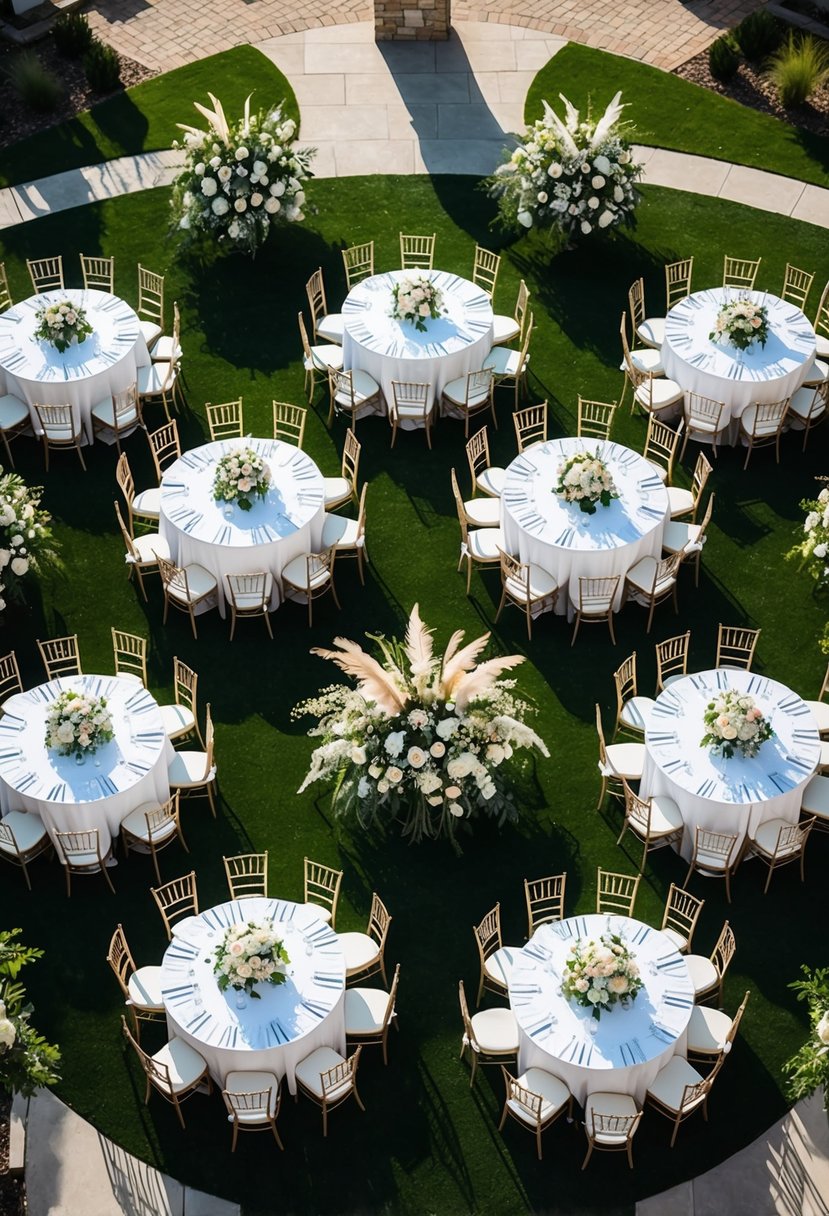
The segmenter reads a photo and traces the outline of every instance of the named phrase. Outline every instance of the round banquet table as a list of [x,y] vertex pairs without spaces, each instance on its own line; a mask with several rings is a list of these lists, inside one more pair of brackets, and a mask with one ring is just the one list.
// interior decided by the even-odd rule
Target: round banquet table
[[[669,515],[669,501],[666,489],[649,464],[639,454],[619,444],[595,439],[563,438],[532,446],[508,465],[502,495],[502,525],[507,550],[525,562],[537,564],[554,576],[561,590],[556,603],[556,613],[568,613],[570,604],[578,604],[579,577],[622,576],[644,556],[661,557],[663,527]],[[598,506],[594,515],[584,514],[576,504],[559,500],[552,491],[557,481],[559,468],[565,459],[582,450],[601,457],[608,466],[620,495],[609,507]],[[614,608],[621,607],[625,577],[621,577]]]
[[[182,923],[163,957],[161,983],[169,1033],[182,1038],[205,1057],[211,1076],[222,1086],[229,1071],[267,1071],[286,1079],[290,1092],[296,1094],[295,1067],[321,1045],[345,1053],[345,961],[336,935],[309,905],[257,897],[226,902]],[[235,989],[219,990],[213,971],[215,952],[228,928],[241,922],[278,921],[289,957],[288,978],[282,985],[258,984],[261,1000],[248,997],[244,1008],[237,1008]]]
[[[666,376],[676,381],[682,388],[725,403],[724,417],[735,423],[747,406],[754,403],[770,403],[790,397],[807,378],[815,358],[816,344],[815,332],[803,312],[794,305],[768,293],[739,291],[732,288],[716,288],[694,293],[673,307],[666,318],[661,357]],[[717,314],[722,304],[744,297],[765,305],[768,311],[769,333],[765,348],[756,343],[746,351],[739,351],[728,343],[715,343],[707,337],[714,329]],[[732,424],[728,437],[730,442],[736,442],[738,428]]]
[[[90,414],[93,406],[130,386],[137,378],[137,369],[150,364],[150,356],[135,311],[122,300],[106,291],[71,289],[52,291],[26,299],[0,315],[0,393],[14,394],[30,406],[31,421],[36,433],[40,432],[33,404],[72,404],[76,422],[82,425],[86,442],[92,442],[93,432]],[[85,308],[94,332],[80,344],[71,345],[63,354],[50,344],[34,338],[39,308],[66,299]]]
[[[680,853],[690,862],[696,827],[739,837],[737,848],[763,822],[777,817],[793,823],[798,820],[804,789],[820,759],[820,742],[816,724],[809,708],[798,695],[774,680],[744,670],[721,668],[676,679],[662,692],[652,708],[645,736],[646,754],[640,790],[642,796],[667,795],[676,800],[686,827]],[[699,745],[705,730],[702,713],[717,694],[730,689],[751,695],[774,729],[776,735],[764,743],[756,757],[723,759]]]
[[[279,580],[283,568],[296,557],[320,549],[324,519],[324,486],[322,474],[310,457],[296,447],[282,441],[248,437],[214,442],[186,452],[164,471],[161,484],[160,533],[168,543],[174,561],[180,566],[197,563],[217,577],[220,614],[225,615],[225,575],[266,571],[274,576],[271,611],[280,605]],[[251,511],[214,500],[212,489],[218,459],[243,447],[250,447],[263,457],[270,467],[272,482],[265,498],[255,498]]]
[[[509,983],[509,1001],[519,1026],[519,1074],[531,1067],[542,1067],[565,1082],[581,1106],[591,1093],[599,1091],[629,1094],[640,1104],[660,1069],[676,1054],[685,1055],[687,1026],[693,1006],[693,990],[686,962],[666,935],[634,919],[593,914],[541,925],[524,948],[518,952]],[[597,940],[608,931],[621,935],[639,964],[643,987],[627,1008],[618,1005],[603,1012],[596,1027],[590,1010],[565,998],[561,991],[562,976],[571,948],[578,940]]]
[[[126,677],[89,674],[56,679],[8,699],[0,725],[0,808],[4,814],[13,809],[38,813],[52,837],[55,831],[98,830],[102,855],[108,850],[112,838],[117,838],[122,820],[141,803],[163,804],[170,796],[168,765],[174,751],[164,731],[158,705],[150,693],[135,680]],[[66,689],[106,698],[113,720],[114,738],[78,765],[73,756],[62,756],[45,746],[45,724],[47,711],[58,695]]]
[[[493,316],[490,298],[475,284],[451,273],[440,271],[401,271],[372,276],[363,280],[352,289],[342,307],[344,322],[343,357],[345,368],[365,370],[379,383],[389,408],[393,402],[392,381],[430,383],[433,397],[439,398],[446,383],[481,368],[492,346]],[[395,320],[391,316],[393,286],[403,278],[428,277],[442,291],[444,316],[426,320],[426,332],[418,332],[412,323]]]

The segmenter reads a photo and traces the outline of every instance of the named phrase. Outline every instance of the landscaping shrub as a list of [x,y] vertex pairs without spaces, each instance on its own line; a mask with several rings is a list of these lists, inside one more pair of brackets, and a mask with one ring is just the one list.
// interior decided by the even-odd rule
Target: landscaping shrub
[[94,39],[87,17],[81,13],[62,13],[58,18],[53,28],[53,35],[56,47],[60,54],[68,58],[79,58],[88,50]]
[[739,65],[739,56],[728,34],[717,38],[709,49],[709,68],[712,76],[717,80],[723,82],[729,82],[735,75]]
[[117,54],[113,48],[95,38],[84,56],[83,64],[85,73],[90,87],[96,92],[102,93],[114,90],[120,84],[120,63]]
[[39,112],[46,113],[55,109],[63,93],[62,85],[56,75],[44,66],[34,52],[26,51],[17,56],[7,71],[7,76],[15,90],[26,105]]
[[745,18],[734,30],[734,36],[742,52],[750,62],[761,62],[780,47],[783,38],[783,29],[778,20],[764,9],[759,9]]
[[768,77],[777,89],[780,102],[786,108],[802,105],[814,91],[829,79],[829,45],[809,35],[799,36],[790,31],[787,41],[770,60]]

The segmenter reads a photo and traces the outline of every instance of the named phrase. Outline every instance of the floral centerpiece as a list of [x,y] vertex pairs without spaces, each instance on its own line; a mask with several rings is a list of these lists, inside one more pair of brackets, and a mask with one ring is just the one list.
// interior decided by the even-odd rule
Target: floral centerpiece
[[746,296],[722,304],[717,314],[714,330],[709,333],[709,339],[716,343],[727,342],[743,352],[756,342],[764,348],[768,337],[768,311],[765,305],[756,304]]
[[295,707],[293,717],[309,714],[320,720],[308,733],[321,739],[299,793],[318,780],[334,781],[333,808],[336,816],[354,816],[362,826],[401,820],[403,833],[414,840],[446,834],[453,840],[456,825],[481,813],[502,822],[518,818],[511,786],[517,749],[533,748],[548,757],[546,745],[523,720],[531,707],[513,693],[514,680],[499,679],[501,673],[524,662],[521,655],[476,661],[488,643],[489,633],[462,647],[463,631],[455,631],[442,657],[433,653],[432,632],[425,627],[414,605],[403,642],[376,637],[382,662],[363,651],[359,645],[343,638],[335,639],[336,651],[313,649],[357,680],[357,689],[336,685]]
[[600,1019],[602,1010],[607,1010],[618,1004],[627,1007],[636,997],[643,985],[639,968],[634,956],[622,937],[616,934],[606,933],[598,941],[580,940],[573,945],[565,965],[565,974],[562,984],[562,995],[591,1010],[595,1018]]
[[36,313],[37,327],[34,333],[35,338],[49,343],[62,353],[73,343],[80,344],[95,331],[88,320],[85,309],[69,300],[62,300],[37,309]]
[[24,579],[29,575],[43,572],[50,564],[57,569],[59,562],[50,525],[51,515],[40,506],[43,487],[28,487],[18,473],[4,473],[0,468],[0,614],[6,608],[9,598],[21,602],[25,601]]
[[106,698],[91,696],[71,690],[66,690],[58,695],[47,711],[45,746],[55,749],[62,755],[74,755],[78,758],[94,752],[113,738],[113,725]]
[[577,503],[580,509],[587,514],[595,514],[597,504],[607,507],[619,496],[609,469],[602,459],[595,455],[587,452],[579,452],[563,461],[558,470],[558,480],[553,491],[558,498],[569,503]]
[[505,227],[519,231],[536,227],[555,231],[568,241],[631,222],[640,196],[634,185],[644,168],[634,161],[628,136],[633,131],[629,124],[621,124],[621,93],[617,93],[598,121],[588,113],[584,119],[562,94],[566,117],[561,119],[544,100],[544,116],[525,131],[521,144],[487,181],[488,192],[497,199],[500,221]]
[[443,299],[442,293],[432,281],[425,276],[403,278],[392,289],[393,304],[391,314],[393,319],[412,322],[418,331],[425,332],[427,319],[436,319],[440,316]]
[[737,751],[746,759],[757,755],[763,743],[774,736],[775,732],[751,696],[735,690],[729,690],[721,693],[707,705],[703,718],[706,728],[706,732],[700,742],[700,746],[707,747],[726,758],[732,758]]
[[222,942],[216,949],[214,971],[219,989],[224,992],[228,987],[248,992],[253,999],[261,999],[260,993],[255,990],[255,985],[260,982],[278,986],[286,981],[289,958],[284,943],[277,933],[273,922],[267,921],[257,923],[252,921],[233,925],[227,931]]
[[207,131],[178,123],[185,133],[183,143],[186,150],[185,167],[174,183],[172,205],[177,227],[195,241],[205,238],[223,248],[254,254],[267,238],[273,225],[303,221],[304,187],[315,149],[296,147],[297,126],[293,119],[283,117],[283,103],[268,110],[250,111],[250,95],[245,102],[243,118],[230,123],[218,98],[208,93],[213,110],[194,102],[195,107],[208,121]]
[[250,448],[246,447],[234,451],[221,458],[217,463],[213,486],[213,496],[216,501],[235,502],[241,510],[248,511],[253,507],[252,497],[265,497],[270,485],[271,475],[270,468],[260,455]]

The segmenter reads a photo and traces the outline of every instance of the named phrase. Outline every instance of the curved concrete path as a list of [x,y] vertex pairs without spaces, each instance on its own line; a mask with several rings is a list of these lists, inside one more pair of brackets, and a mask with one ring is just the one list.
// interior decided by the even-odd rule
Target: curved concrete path
[[[314,171],[322,178],[373,174],[457,173],[480,176],[493,171],[512,139],[510,132],[522,129],[525,96],[537,71],[566,43],[525,27],[458,21],[447,43],[375,43],[370,21],[285,35],[257,44],[290,79],[302,110],[302,140],[319,148]],[[829,190],[765,171],[668,150],[640,147],[636,150],[645,165],[644,183],[722,198],[829,228]],[[72,207],[170,183],[175,175],[180,154],[169,150],[118,159],[0,190],[0,229]]]

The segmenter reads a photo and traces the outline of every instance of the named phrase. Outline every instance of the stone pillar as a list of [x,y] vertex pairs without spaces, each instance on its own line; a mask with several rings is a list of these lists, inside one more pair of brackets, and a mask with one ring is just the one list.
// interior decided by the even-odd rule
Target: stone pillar
[[446,40],[449,36],[451,0],[374,0],[375,41],[399,40],[404,41]]

